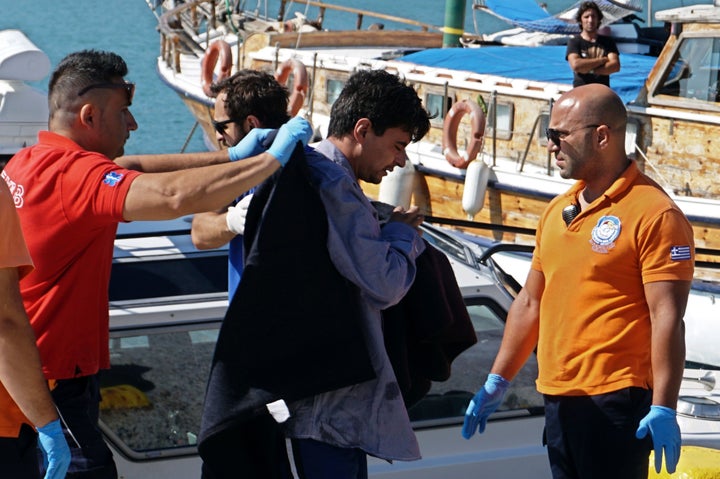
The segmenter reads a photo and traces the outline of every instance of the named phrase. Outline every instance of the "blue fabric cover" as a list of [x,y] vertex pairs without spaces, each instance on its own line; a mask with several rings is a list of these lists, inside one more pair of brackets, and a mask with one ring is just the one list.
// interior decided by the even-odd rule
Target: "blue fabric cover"
[[[479,48],[459,48],[429,49],[404,56],[398,60],[420,65],[485,74],[536,81],[560,83],[572,85],[573,73],[565,59],[566,46],[519,47],[515,46],[484,46]],[[620,53],[621,70],[610,76],[610,87],[627,103],[635,100],[655,62],[655,57],[637,54],[626,54]]]

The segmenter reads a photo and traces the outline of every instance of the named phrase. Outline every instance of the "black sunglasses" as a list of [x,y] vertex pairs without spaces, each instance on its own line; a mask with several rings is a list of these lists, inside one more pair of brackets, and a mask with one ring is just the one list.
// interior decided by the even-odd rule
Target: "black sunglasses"
[[546,136],[548,140],[553,142],[555,145],[559,145],[560,141],[572,133],[583,129],[592,128],[596,128],[602,125],[594,124],[577,128],[573,130],[565,131],[555,129],[551,128],[546,128]]
[[219,135],[224,135],[227,129],[227,125],[231,123],[237,123],[240,121],[233,119],[227,119],[229,120],[218,121],[212,120],[212,124],[217,133],[221,134]]
[[78,97],[83,95],[89,91],[93,89],[116,89],[121,88],[125,90],[127,95],[128,103],[131,105],[134,94],[135,88],[135,84],[130,82],[116,83],[109,83],[102,83],[92,84],[85,87],[78,92]]

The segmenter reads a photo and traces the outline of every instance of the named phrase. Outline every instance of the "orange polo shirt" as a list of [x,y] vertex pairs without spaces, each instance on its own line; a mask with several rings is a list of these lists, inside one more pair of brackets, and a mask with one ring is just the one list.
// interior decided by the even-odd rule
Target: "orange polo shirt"
[[607,191],[584,210],[567,227],[562,218],[562,209],[572,203],[585,185],[579,181],[565,194],[554,199],[543,214],[537,233],[532,268],[545,274],[545,287],[540,308],[537,388],[541,393],[553,395],[593,395],[606,393],[633,386],[652,388],[650,316],[644,293],[644,284],[657,281],[692,280],[694,269],[694,251],[693,232],[688,220],[667,194],[653,181],[639,171],[634,161]]
[[[20,278],[26,275],[32,270],[32,261],[24,242],[18,217],[11,194],[4,180],[0,179],[0,268],[8,268],[17,267]],[[0,437],[17,437],[22,423],[31,424],[12,399],[0,381]]]

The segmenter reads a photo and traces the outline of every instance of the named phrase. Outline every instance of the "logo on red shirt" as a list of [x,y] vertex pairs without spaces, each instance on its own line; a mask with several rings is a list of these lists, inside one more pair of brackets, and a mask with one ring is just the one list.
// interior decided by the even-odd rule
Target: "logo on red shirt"
[[125,175],[120,173],[114,172],[110,172],[105,175],[105,176],[103,180],[103,183],[109,186],[113,187],[117,185],[121,181],[124,176]]

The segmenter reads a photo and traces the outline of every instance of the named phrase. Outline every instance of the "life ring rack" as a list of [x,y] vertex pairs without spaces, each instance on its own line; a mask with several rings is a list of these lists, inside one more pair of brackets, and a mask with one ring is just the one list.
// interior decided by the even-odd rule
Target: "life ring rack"
[[[232,53],[231,48],[228,43],[223,40],[217,40],[210,44],[203,57],[201,63],[201,83],[202,89],[206,96],[212,98],[216,95],[211,92],[211,85],[229,77],[232,69]],[[219,61],[220,67],[218,77],[214,80],[214,71]]]
[[293,77],[293,82],[289,90],[288,113],[291,117],[295,116],[303,105],[308,89],[308,77],[307,70],[304,64],[299,60],[292,58],[281,63],[278,67],[275,73],[275,79],[284,86],[287,82],[291,73]]
[[[454,104],[445,117],[443,125],[442,150],[446,159],[451,165],[461,169],[466,169],[472,160],[476,158],[479,153],[483,143],[486,121],[485,115],[479,104],[471,100],[465,99]],[[471,138],[467,150],[467,156],[465,157],[458,152],[457,141],[458,128],[462,117],[467,114],[470,114],[471,134]]]

